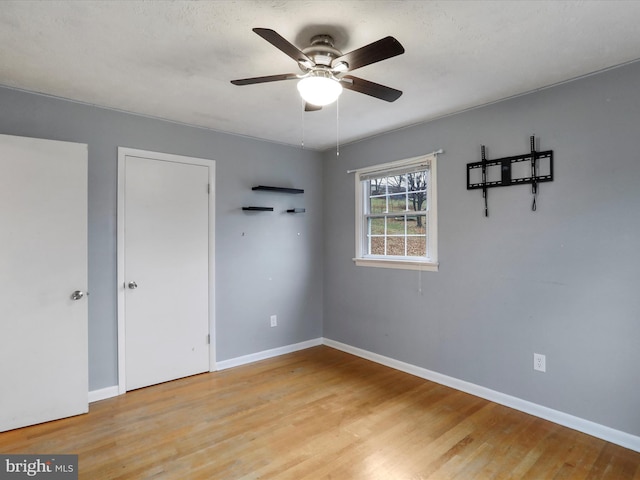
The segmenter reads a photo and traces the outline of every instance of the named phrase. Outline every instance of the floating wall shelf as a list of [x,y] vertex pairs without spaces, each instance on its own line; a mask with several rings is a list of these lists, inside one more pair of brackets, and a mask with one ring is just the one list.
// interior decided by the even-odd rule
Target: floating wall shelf
[[[303,189],[290,188],[284,187],[279,187],[259,185],[259,186],[252,187],[252,190],[257,191],[265,191],[279,193],[296,194],[300,194],[305,193]],[[248,207],[242,207],[242,210],[247,211],[274,211],[274,207],[266,207],[250,206]],[[287,213],[304,213],[306,210],[303,208],[295,208],[291,209],[287,209]]]
[[275,209],[272,207],[264,207],[254,206],[250,206],[248,207],[242,207],[242,210],[247,211],[272,211]]
[[295,194],[299,194],[304,193],[303,189],[280,187],[266,186],[261,185],[253,187],[252,186],[252,190],[261,191],[267,191],[283,193]]

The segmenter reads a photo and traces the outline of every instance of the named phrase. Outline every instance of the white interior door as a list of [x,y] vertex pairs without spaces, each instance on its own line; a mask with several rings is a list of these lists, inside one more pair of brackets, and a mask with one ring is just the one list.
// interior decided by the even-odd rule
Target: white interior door
[[209,370],[209,196],[210,166],[184,163],[155,158],[151,155],[126,154],[119,165],[124,171],[124,208],[120,210],[123,215],[124,241],[124,316],[126,391],[191,375]]
[[[87,145],[0,135],[0,386],[0,432],[11,429],[88,412],[88,311],[85,293],[87,286]],[[76,300],[70,298],[76,289],[84,294]]]

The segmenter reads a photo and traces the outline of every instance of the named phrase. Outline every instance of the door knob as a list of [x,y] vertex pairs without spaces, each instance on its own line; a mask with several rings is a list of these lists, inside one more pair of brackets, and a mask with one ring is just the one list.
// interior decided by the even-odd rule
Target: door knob
[[77,290],[72,293],[71,298],[73,300],[78,300],[82,299],[85,295],[85,294],[87,295],[89,294],[79,290]]
[[128,283],[128,288],[131,289],[136,289],[137,287],[137,283],[134,281],[132,281]]

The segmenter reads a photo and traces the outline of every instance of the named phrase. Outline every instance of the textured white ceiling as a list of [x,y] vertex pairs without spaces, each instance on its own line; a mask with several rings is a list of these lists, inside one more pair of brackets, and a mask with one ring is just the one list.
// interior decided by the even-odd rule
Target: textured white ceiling
[[[555,84],[640,58],[640,1],[345,1],[88,1],[4,1],[0,2],[0,84],[8,86],[281,143],[323,149],[334,147],[338,133],[342,144]],[[403,96],[393,104],[346,90],[339,101],[339,125],[336,105],[304,115],[294,80],[240,87],[229,84],[233,79],[298,71],[295,62],[250,30],[254,27],[272,28],[302,50],[315,33],[332,33],[339,49],[346,53],[391,34],[405,46],[406,54],[357,70],[354,75],[404,91]]]

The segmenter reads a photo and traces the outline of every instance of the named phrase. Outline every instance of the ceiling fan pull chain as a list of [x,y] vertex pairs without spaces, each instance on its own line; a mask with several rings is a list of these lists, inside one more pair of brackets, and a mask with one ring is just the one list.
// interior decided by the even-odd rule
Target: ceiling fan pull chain
[[339,97],[336,101],[336,151],[336,155],[338,158],[339,154]]
[[305,114],[305,102],[301,97],[301,113],[302,119],[301,123],[302,133],[301,148],[304,149],[305,133],[305,126],[304,122],[305,118],[304,112]]

